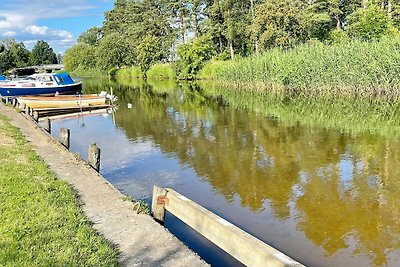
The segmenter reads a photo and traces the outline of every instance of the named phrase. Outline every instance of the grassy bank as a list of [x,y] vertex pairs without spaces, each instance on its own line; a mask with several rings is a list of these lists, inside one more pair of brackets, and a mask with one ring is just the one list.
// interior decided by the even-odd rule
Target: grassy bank
[[400,92],[400,37],[385,39],[379,42],[367,42],[355,41],[327,46],[320,43],[312,43],[300,46],[290,50],[273,49],[260,56],[255,56],[234,61],[229,61],[218,64],[210,62],[200,74],[199,78],[211,78],[232,86],[262,90],[266,89],[287,90],[295,90],[299,92],[322,94],[331,94],[371,96],[385,96],[398,97]]
[[50,172],[48,167],[34,152],[31,147],[24,139],[18,130],[10,125],[6,119],[0,114],[0,157],[2,161],[0,168],[0,266],[117,266],[117,250],[96,232],[84,216],[75,192],[70,186],[56,178],[54,173]]

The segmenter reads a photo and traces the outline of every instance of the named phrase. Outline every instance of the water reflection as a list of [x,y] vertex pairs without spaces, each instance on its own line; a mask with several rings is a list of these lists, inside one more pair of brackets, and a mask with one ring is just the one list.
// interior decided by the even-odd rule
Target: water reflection
[[[174,188],[300,261],[311,266],[397,266],[400,259],[400,211],[399,206],[400,178],[400,143],[392,134],[388,137],[359,130],[352,134],[340,127],[333,127],[326,116],[327,127],[316,127],[293,120],[244,111],[231,107],[231,102],[208,96],[199,87],[168,85],[169,91],[162,85],[147,86],[142,84],[138,87],[127,84],[112,84],[120,100],[120,107],[115,116],[116,127],[95,119],[91,124],[91,136],[107,131],[108,140],[99,145],[106,150],[103,163],[103,174],[125,191],[145,198],[150,196],[152,184],[166,185]],[[85,91],[98,90],[95,85],[86,83]],[[129,109],[126,103],[131,103],[133,108]],[[262,108],[258,102],[257,108]]]

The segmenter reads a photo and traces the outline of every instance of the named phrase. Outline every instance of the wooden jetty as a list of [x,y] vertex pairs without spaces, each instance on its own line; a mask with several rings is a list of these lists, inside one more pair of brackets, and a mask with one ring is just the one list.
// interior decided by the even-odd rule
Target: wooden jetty
[[11,104],[15,107],[21,108],[21,112],[24,112],[27,116],[31,116],[36,121],[42,120],[47,117],[54,118],[54,117],[61,118],[71,117],[97,113],[109,113],[107,112],[115,106],[107,104],[102,105],[84,106],[52,108],[32,108],[24,103],[19,103],[17,98],[13,97],[2,97],[2,101],[6,104]]
[[98,106],[88,106],[84,107],[64,108],[45,108],[33,109],[33,112],[37,112],[39,116],[39,118],[42,117],[50,117],[63,115],[79,113],[97,110],[105,110],[112,107],[110,106],[112,105],[100,105]]

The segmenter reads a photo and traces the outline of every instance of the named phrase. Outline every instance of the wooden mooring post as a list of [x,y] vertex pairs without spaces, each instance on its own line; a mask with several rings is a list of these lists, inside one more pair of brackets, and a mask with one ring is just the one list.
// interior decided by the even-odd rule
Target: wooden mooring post
[[25,106],[25,114],[26,116],[30,116],[30,107],[26,105]]
[[98,172],[99,172],[100,168],[100,154],[101,150],[97,147],[98,146],[94,143],[90,145],[88,151],[88,163],[92,168]]
[[12,105],[14,108],[17,107],[18,103],[17,98],[13,98],[12,103]]
[[50,118],[46,117],[44,120],[43,128],[46,129],[44,130],[51,134],[51,122]]
[[152,204],[152,212],[154,219],[155,219],[162,224],[164,223],[165,212],[166,196],[168,191],[165,189],[155,186],[153,187]]
[[33,111],[33,118],[35,122],[38,122],[39,120],[39,113],[37,111]]
[[155,186],[153,190],[153,202],[152,207],[153,215],[158,216],[163,220],[164,218],[163,212],[160,211],[163,207],[172,214],[206,238],[242,263],[247,266],[261,266],[278,267],[295,266],[297,267],[304,266],[286,255],[249,234],[227,221],[204,208],[180,194],[171,189],[163,189]]
[[68,150],[70,146],[70,130],[65,128],[61,128],[60,131],[60,140],[61,144],[63,144]]

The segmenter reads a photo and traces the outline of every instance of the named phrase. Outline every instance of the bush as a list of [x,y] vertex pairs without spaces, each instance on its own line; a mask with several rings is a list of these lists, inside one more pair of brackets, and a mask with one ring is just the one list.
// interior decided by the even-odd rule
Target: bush
[[119,69],[116,74],[117,78],[120,79],[129,79],[127,80],[142,78],[143,76],[142,72],[140,68],[141,67],[131,66],[133,67]]
[[197,74],[203,66],[205,61],[210,60],[214,53],[212,38],[210,35],[204,35],[198,38],[197,38],[190,43],[182,45],[178,47],[178,53],[179,59],[174,66],[176,72],[179,79],[183,79],[190,80],[195,79]]
[[372,5],[367,8],[363,9],[359,9],[351,15],[349,16],[348,21],[349,25],[348,30],[350,36],[363,40],[376,40],[381,38],[385,34],[388,29],[389,25],[389,21],[386,12],[376,5]]

